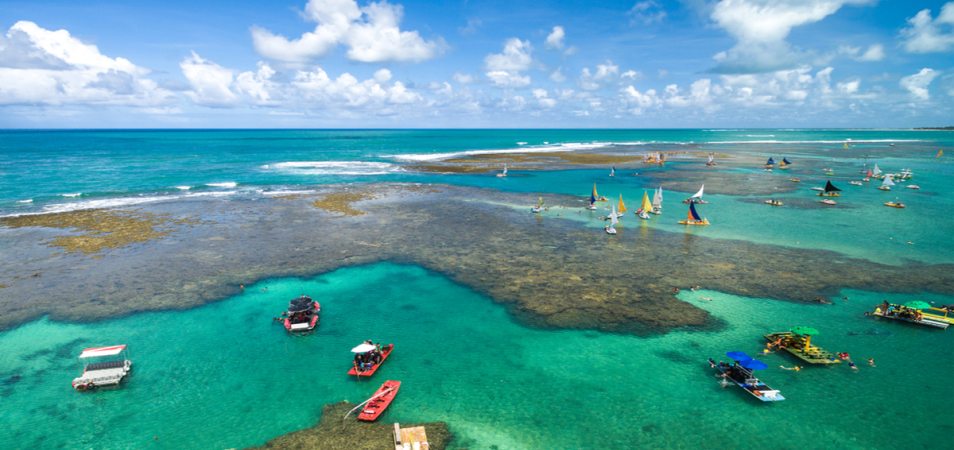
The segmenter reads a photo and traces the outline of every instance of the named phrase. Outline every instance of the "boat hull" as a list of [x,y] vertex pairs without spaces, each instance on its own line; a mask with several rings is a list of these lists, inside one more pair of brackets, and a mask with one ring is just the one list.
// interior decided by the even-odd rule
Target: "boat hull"
[[[748,378],[743,376],[740,382],[735,375],[727,375],[731,368],[728,364],[723,365],[715,364],[714,367],[725,376],[724,378],[730,380],[738,386],[742,387],[746,392],[764,402],[769,402],[784,401],[785,399],[778,391],[774,390],[767,385],[756,378],[752,378],[752,372],[741,367],[735,370],[741,370],[741,375],[748,375]],[[755,379],[754,384],[745,382]]]
[[687,225],[710,225],[706,218],[702,220],[691,220],[681,221],[677,222],[680,224]]
[[923,319],[919,321],[909,318],[899,316],[895,314],[887,315],[883,312],[873,312],[872,315],[888,319],[902,321],[935,328],[945,329],[950,325],[947,323],[941,322],[929,319]]
[[703,200],[692,200],[686,199],[688,200],[684,200],[683,203],[687,203],[702,204],[708,204],[708,202]]
[[378,396],[362,408],[362,412],[358,416],[358,420],[371,421],[375,421],[389,406],[398,392],[401,382],[388,380],[376,391],[375,396]]
[[369,377],[373,375],[378,369],[387,359],[392,352],[394,348],[393,344],[389,344],[382,348],[382,359],[381,363],[373,365],[370,369],[363,371],[359,371],[357,367],[352,366],[348,373],[349,376],[355,376],[360,377],[364,376]]

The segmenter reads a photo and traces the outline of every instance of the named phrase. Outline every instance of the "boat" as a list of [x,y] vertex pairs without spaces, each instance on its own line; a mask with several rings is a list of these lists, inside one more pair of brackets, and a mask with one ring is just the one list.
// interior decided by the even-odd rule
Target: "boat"
[[606,197],[598,195],[596,187],[596,185],[594,182],[593,189],[591,196],[591,199],[593,199],[593,201],[609,201]]
[[714,162],[714,156],[711,152],[708,156],[708,162],[705,164],[708,166],[716,166],[717,164],[718,163]]
[[[83,368],[83,374],[72,381],[72,387],[78,391],[92,390],[100,387],[118,385],[131,369],[131,363],[126,345],[110,346],[84,349],[77,359],[79,363]],[[122,355],[118,358],[103,358],[116,356]]]
[[[368,364],[370,366],[363,369],[355,362],[347,375],[360,377],[364,376],[369,377],[373,375],[376,371],[390,355],[394,348],[393,344],[389,344],[382,347],[379,353],[373,348],[371,348],[359,346],[351,351],[357,354],[372,353],[377,353],[370,356],[378,361]],[[375,357],[380,355],[380,359]],[[361,344],[364,345],[371,345],[369,344]],[[357,350],[364,350],[362,351],[355,351]]]
[[772,157],[770,157],[766,163],[766,164],[763,165],[763,167],[768,168],[774,167],[775,163]]
[[896,185],[893,183],[891,175],[884,176],[884,180],[881,186],[877,187],[877,189],[882,190],[889,191],[891,190],[891,186],[892,186]]
[[823,191],[822,192],[826,189],[823,187],[812,187],[811,190],[819,191]]
[[803,181],[798,178],[791,178],[790,181],[793,182],[800,182]]
[[502,178],[507,176],[507,167],[505,164],[502,173],[495,175],[499,178]]
[[604,228],[604,231],[608,234],[614,235],[617,234],[617,230],[613,227],[618,224],[617,215],[616,211],[614,206],[613,210],[609,216],[610,218],[610,225]]
[[622,217],[623,213],[627,211],[628,211],[625,206],[622,199],[622,195],[620,194],[618,206],[618,217]]
[[615,171],[616,173],[615,165],[613,165],[611,171],[612,172],[608,175],[611,177],[615,177]]
[[707,362],[714,368],[721,372],[723,380],[730,380],[750,394],[764,402],[782,401],[786,399],[778,391],[773,389],[754,376],[754,370],[761,370],[767,368],[766,364],[760,361],[755,360],[742,352],[728,352],[727,356],[733,359],[735,363],[731,365],[721,361],[717,363],[710,358]]
[[699,191],[693,195],[689,198],[683,201],[683,203],[691,203],[706,204],[709,202],[702,200],[704,188],[704,183]]
[[792,164],[791,162],[787,161],[787,158],[783,157],[783,159],[779,167],[781,169],[788,169],[788,166]]
[[824,189],[824,192],[817,194],[819,196],[836,197],[840,197],[840,192],[841,190],[833,186],[831,182],[828,180]]
[[909,186],[905,186],[909,189],[914,189],[916,190],[921,188],[917,185],[907,185]]
[[770,342],[777,342],[781,339],[781,348],[805,362],[811,364],[833,364],[842,362],[835,355],[816,346],[812,346],[810,342],[812,336],[818,334],[818,331],[812,328],[804,327],[795,327],[791,331],[785,332],[778,332],[762,335]]
[[688,225],[709,225],[710,223],[704,218],[700,218],[696,211],[694,207],[694,203],[690,203],[690,206],[687,220],[678,222],[679,224]]
[[648,212],[653,210],[653,206],[649,199],[648,195],[644,190],[644,196],[642,200],[641,208],[636,211],[636,215],[642,219],[646,220],[650,219]]
[[540,213],[542,210],[543,209],[539,206],[534,206],[531,208],[531,212],[534,213]]
[[878,167],[876,163],[874,167],[870,172],[869,178],[883,178],[882,173],[882,172]]
[[906,207],[903,203],[899,202],[888,202],[883,204],[890,207],[900,208],[904,208]]
[[947,311],[945,308],[945,317],[921,312],[925,309],[937,309],[932,307],[927,302],[917,301],[910,302],[905,305],[890,304],[885,301],[882,305],[876,308],[872,315],[889,319],[903,321],[936,328],[945,329],[951,324],[953,319],[947,318]]
[[301,297],[291,300],[283,322],[287,331],[292,332],[300,332],[313,330],[319,321],[320,311],[320,304],[309,297],[302,295]]
[[904,181],[909,180],[913,177],[913,173],[909,170],[911,169],[902,169],[902,173],[896,174],[893,177],[895,181]]
[[868,169],[868,170],[865,177],[866,179],[866,181],[874,176],[873,171],[872,173],[871,169]]
[[387,380],[366,403],[358,417],[359,420],[370,421],[375,421],[389,406],[398,392],[402,382]]
[[825,200],[821,200],[821,203],[829,205],[836,205],[836,202],[833,200],[827,199],[823,199]]
[[828,176],[833,176],[835,175],[833,171],[829,171],[824,174]]
[[783,203],[777,200],[766,200],[765,203],[768,204],[776,206],[783,206]]
[[850,185],[863,186],[863,183],[860,181],[854,180],[856,181],[850,181],[849,183]]
[[652,208],[649,212],[653,214],[660,215],[661,213],[662,191],[661,185],[655,192],[652,203]]
[[774,170],[771,168],[767,168],[762,170],[765,172],[771,172]]
[[825,168],[821,170],[824,172],[832,172],[832,169],[830,168]]

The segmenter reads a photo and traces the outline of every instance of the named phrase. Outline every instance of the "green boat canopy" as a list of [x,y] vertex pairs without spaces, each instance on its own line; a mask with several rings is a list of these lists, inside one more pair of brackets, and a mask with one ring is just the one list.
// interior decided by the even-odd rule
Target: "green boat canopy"
[[919,310],[923,309],[927,309],[931,307],[931,305],[925,302],[921,301],[912,301],[902,305],[908,308]]
[[799,335],[805,335],[810,336],[819,334],[818,330],[808,327],[798,326],[791,329],[792,332]]

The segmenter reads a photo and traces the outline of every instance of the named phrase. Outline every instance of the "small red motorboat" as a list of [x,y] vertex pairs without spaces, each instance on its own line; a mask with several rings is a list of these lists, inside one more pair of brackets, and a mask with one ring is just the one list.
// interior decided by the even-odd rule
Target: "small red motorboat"
[[370,401],[364,407],[358,417],[359,420],[372,421],[376,420],[388,407],[398,392],[401,382],[388,380],[380,387]]
[[369,377],[375,373],[380,366],[388,357],[393,350],[393,344],[389,344],[385,346],[382,346],[381,353],[381,358],[380,362],[371,365],[371,367],[362,371],[359,367],[353,366],[347,375],[354,376],[367,376]]
[[319,321],[320,310],[320,304],[309,297],[302,295],[301,297],[292,300],[286,313],[287,317],[283,321],[285,328],[290,332],[309,331],[313,330]]

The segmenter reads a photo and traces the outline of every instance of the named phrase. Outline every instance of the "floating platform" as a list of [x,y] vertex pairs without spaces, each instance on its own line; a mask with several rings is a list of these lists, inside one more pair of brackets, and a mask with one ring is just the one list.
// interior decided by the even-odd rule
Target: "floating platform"
[[903,321],[936,328],[945,329],[950,325],[947,323],[941,322],[925,318],[919,321],[912,319],[913,318],[902,317],[895,314],[887,316],[882,312],[875,312],[871,315],[882,317],[887,319]]
[[[787,344],[784,349],[804,362],[811,364],[834,364],[842,362],[837,359],[835,355],[816,346],[810,346],[808,351],[801,349],[803,345],[803,338],[790,332],[775,332],[764,336],[769,342],[773,342],[780,338]],[[800,348],[795,348],[796,345]]]

